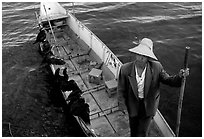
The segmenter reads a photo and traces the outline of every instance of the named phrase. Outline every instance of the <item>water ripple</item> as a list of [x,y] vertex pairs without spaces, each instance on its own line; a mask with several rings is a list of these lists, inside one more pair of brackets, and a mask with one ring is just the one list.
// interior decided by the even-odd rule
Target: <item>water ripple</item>
[[[202,134],[200,123],[199,115],[202,115],[202,110],[200,110],[202,101],[201,97],[202,92],[201,77],[202,73],[201,69],[202,57],[202,3],[188,2],[140,2],[136,3],[132,2],[110,2],[78,2],[74,3],[76,16],[81,22],[86,24],[90,30],[91,30],[119,57],[123,59],[127,62],[129,56],[128,49],[133,47],[132,42],[136,36],[140,39],[144,37],[149,37],[154,41],[155,47],[155,52],[158,56],[158,57],[164,65],[171,73],[175,73],[181,66],[184,52],[184,48],[187,44],[191,46],[191,55],[189,65],[192,73],[188,80],[192,86],[189,86],[185,93],[188,96],[185,98],[186,104],[184,109],[188,110],[183,113],[184,120],[181,134],[185,136],[190,134],[190,136],[197,135],[197,136]],[[38,32],[37,26],[37,22],[35,18],[34,12],[40,8],[39,3],[21,2],[2,2],[2,50],[15,50],[27,42],[34,40]],[[162,114],[164,114],[165,118],[174,120],[175,115],[170,115],[169,113],[175,114],[175,107],[170,108],[161,105]],[[166,99],[168,102],[177,103],[168,97],[168,95],[177,98],[177,93],[173,94],[166,89],[161,100],[161,104],[166,104]],[[30,48],[26,52],[20,51],[16,55],[16,51],[13,52],[13,55],[21,56],[23,52],[26,58],[23,59],[23,62],[19,59],[23,64],[25,60],[33,54],[30,50],[31,48],[27,46],[23,48]],[[72,3],[63,2],[62,5],[71,11]],[[8,57],[8,64],[12,63],[13,58]],[[167,121],[172,126],[174,126],[175,122]],[[28,60],[28,62],[31,66],[34,63]],[[31,68],[27,71],[32,71],[36,69]],[[196,93],[192,97],[192,92]],[[194,112],[189,113],[189,109]],[[7,88],[11,87],[8,83]],[[173,56],[174,60],[168,60],[172,58]],[[6,63],[3,63],[5,68]],[[194,121],[190,123],[187,121]],[[194,109],[191,108],[192,104]],[[188,114],[187,118],[184,117]],[[189,117],[193,117],[190,120]]]

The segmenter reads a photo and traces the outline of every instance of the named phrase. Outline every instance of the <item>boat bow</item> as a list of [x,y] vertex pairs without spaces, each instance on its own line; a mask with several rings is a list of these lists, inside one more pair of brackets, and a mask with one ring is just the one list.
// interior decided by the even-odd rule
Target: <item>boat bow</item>
[[49,18],[49,20],[53,20],[61,18],[65,18],[67,17],[67,13],[66,11],[59,3],[55,2],[41,2],[40,7],[40,13],[39,20],[40,22],[47,21]]

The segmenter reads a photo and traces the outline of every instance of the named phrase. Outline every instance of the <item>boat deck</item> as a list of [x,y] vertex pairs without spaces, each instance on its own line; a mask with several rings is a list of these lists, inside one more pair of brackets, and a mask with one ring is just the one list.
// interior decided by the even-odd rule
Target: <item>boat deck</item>
[[[100,68],[103,64],[96,61],[92,51],[82,42],[80,38],[75,35],[66,25],[63,29],[53,29],[55,35],[56,43],[50,32],[49,38],[52,45],[57,44],[57,47],[54,48],[54,54],[62,58],[66,61],[66,65],[53,65],[53,70],[60,68],[65,69],[63,68],[67,67],[67,72],[69,76],[69,80],[71,79],[75,80],[80,88],[84,92],[82,95],[85,99],[86,103],[88,103],[90,107],[90,111],[91,125],[92,127],[99,136],[106,137],[119,136],[123,137],[130,136],[128,121],[128,116],[123,114],[122,112],[118,111],[118,106],[116,93],[110,96],[106,91],[105,86],[105,81],[111,80],[110,76],[103,74],[103,80],[99,84],[89,83],[88,76],[92,68]],[[157,126],[153,121],[150,128],[149,135],[150,137],[162,136],[162,134]],[[63,93],[66,100],[66,92]],[[62,69],[59,73],[62,74]]]

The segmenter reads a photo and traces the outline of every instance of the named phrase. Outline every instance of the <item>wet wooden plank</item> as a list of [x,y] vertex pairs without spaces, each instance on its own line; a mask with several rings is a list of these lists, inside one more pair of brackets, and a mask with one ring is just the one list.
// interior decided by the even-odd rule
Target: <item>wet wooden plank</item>
[[[109,97],[105,89],[100,89],[100,90],[93,92],[88,93],[84,95],[83,96],[90,107],[91,123],[93,129],[102,136],[105,137],[111,137],[118,136],[125,137],[130,135],[128,120],[128,116],[127,115],[123,115],[120,111],[117,111],[117,107],[114,111],[110,112],[112,110],[106,110],[117,106],[117,96],[115,93],[113,96]],[[73,36],[77,37],[74,35],[67,36],[68,33],[64,34],[66,35],[61,35],[62,38],[58,37],[57,39],[59,39],[64,47],[64,48],[60,47],[61,57],[65,58],[66,64],[64,65],[54,65],[55,69],[60,67],[61,68],[67,67],[67,70],[70,77],[70,81],[72,79],[76,81],[81,90],[85,90],[93,88],[98,86],[97,84],[89,83],[88,78],[88,74],[90,70],[94,67],[89,64],[94,61],[94,59],[88,55],[81,56],[77,57],[74,57],[78,54],[82,54],[87,52],[90,50],[85,50],[76,42],[77,38],[72,38]],[[162,136],[158,128],[154,122],[152,122],[150,129],[149,136],[153,137],[158,136]],[[108,121],[109,119],[111,123],[114,128],[117,132],[116,134]],[[69,54],[73,56],[72,60],[67,59],[69,58],[67,54]],[[55,48],[55,54],[59,54]],[[104,112],[106,114],[107,118],[104,116]],[[104,77],[104,79],[108,78],[109,77]],[[104,85],[104,82],[100,83]],[[97,115],[92,115],[95,114]]]

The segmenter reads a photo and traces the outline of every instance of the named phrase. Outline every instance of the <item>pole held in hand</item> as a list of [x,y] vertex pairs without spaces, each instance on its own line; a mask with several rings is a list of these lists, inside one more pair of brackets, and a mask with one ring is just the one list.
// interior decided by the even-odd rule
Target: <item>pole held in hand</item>
[[[180,93],[178,107],[177,116],[176,131],[176,135],[178,138],[179,134],[180,122],[181,117],[182,105],[184,93],[186,80],[186,76],[185,75],[182,79],[181,87],[180,89]],[[189,51],[190,47],[187,46],[186,48],[184,62],[184,69],[185,71],[188,67],[188,59]]]

